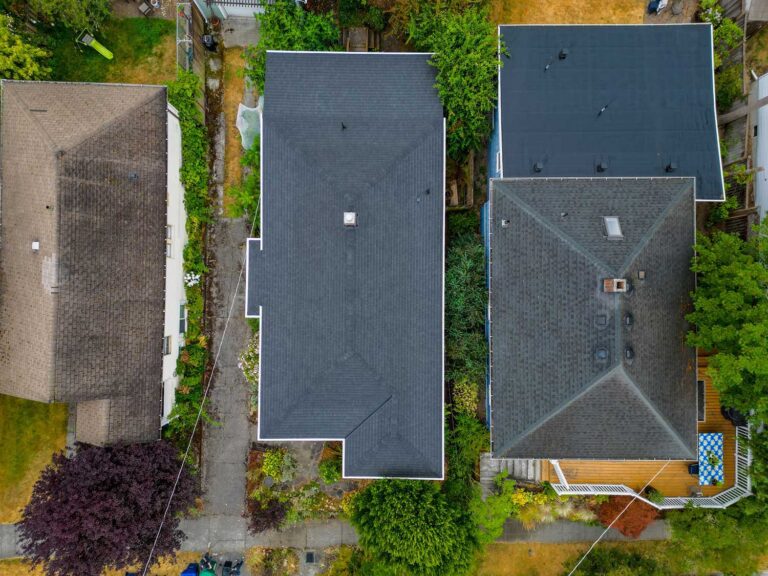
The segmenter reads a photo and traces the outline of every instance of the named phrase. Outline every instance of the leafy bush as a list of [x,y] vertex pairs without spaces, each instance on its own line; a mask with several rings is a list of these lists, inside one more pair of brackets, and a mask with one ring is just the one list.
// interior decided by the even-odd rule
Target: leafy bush
[[[579,564],[578,569],[574,572],[575,576],[663,576],[667,573],[657,561],[638,552],[632,551],[627,551],[614,547],[600,547],[593,549],[585,559]],[[569,575],[583,555],[579,555],[568,563],[564,571],[563,576]]]
[[242,155],[241,165],[247,169],[247,173],[242,183],[230,188],[230,194],[234,199],[231,216],[236,217],[247,216],[253,225],[252,233],[257,234],[259,230],[259,222],[258,217],[260,206],[260,138],[258,135],[254,140],[253,146]]
[[381,480],[373,483],[357,496],[354,502],[351,520],[357,531],[361,546],[377,560],[396,570],[416,575],[439,576],[464,573],[472,559],[470,555],[459,555],[460,551],[468,549],[467,544],[470,536],[458,520],[459,511],[452,508],[437,484],[432,482],[400,480]]
[[376,31],[383,31],[386,25],[386,18],[384,12],[378,7],[374,5],[368,0],[339,0],[339,23],[342,28],[365,26]]
[[701,0],[699,5],[700,11],[700,17],[702,21],[710,23],[713,28],[714,60],[714,67],[719,68],[723,62],[733,50],[741,44],[743,37],[743,32],[734,21],[724,16],[724,8],[719,4],[719,0]]
[[453,390],[452,397],[454,410],[460,413],[472,415],[476,413],[478,405],[478,390],[476,385],[471,382],[467,378],[463,377],[453,383]]
[[270,498],[262,502],[258,501],[249,504],[249,531],[253,534],[257,534],[269,530],[276,530],[280,528],[287,514],[287,504],[276,498]]
[[264,455],[262,467],[263,473],[267,476],[271,477],[275,482],[286,482],[291,480],[295,474],[296,468],[296,461],[294,456],[289,452],[282,448],[267,450]]
[[708,372],[715,387],[720,392],[722,404],[736,409],[745,415],[754,410],[751,420],[758,424],[768,419],[768,360],[765,354],[765,336],[768,332],[768,270],[764,264],[768,258],[768,222],[762,222],[750,240],[745,242],[740,237],[715,230],[711,235],[699,235],[692,270],[697,273],[697,288],[693,296],[694,311],[685,318],[697,327],[695,331],[689,332],[687,340],[689,345],[717,353],[709,358]]
[[[54,456],[53,461],[42,473],[34,487],[30,502],[25,508],[18,528],[21,547],[26,558],[36,565],[42,565],[49,576],[64,576],[68,575],[99,576],[105,568],[123,569],[139,562],[146,562],[161,520],[165,518],[153,558],[174,553],[180,546],[183,534],[177,529],[181,515],[193,506],[198,493],[197,482],[186,468],[179,472],[180,463],[175,447],[161,441],[151,443],[107,448],[79,444],[75,456],[68,458],[61,453]],[[164,512],[175,483],[175,491],[166,517]]]
[[256,414],[258,407],[259,366],[260,359],[259,352],[259,344],[260,336],[258,332],[253,333],[246,349],[240,355],[238,365],[250,387],[249,396],[249,405],[251,414]]
[[73,30],[78,30],[86,28],[93,30],[97,29],[109,15],[111,8],[109,0],[27,0],[30,8],[36,15],[52,24],[56,23]]
[[202,332],[204,300],[201,276],[207,272],[203,254],[205,226],[211,219],[211,210],[208,193],[207,137],[202,115],[196,102],[201,90],[201,80],[191,72],[180,70],[178,79],[168,85],[168,100],[178,110],[182,136],[182,162],[180,176],[184,191],[184,203],[187,214],[186,230],[188,238],[183,254],[183,265],[186,276],[185,289],[187,316],[187,330],[185,334],[185,346],[181,349],[177,369],[179,384],[176,393],[176,399],[165,434],[181,447],[185,447],[197,420],[197,415],[202,405],[202,418],[209,422],[213,422],[207,413],[204,399],[203,382],[209,354],[207,340]]
[[645,492],[645,497],[651,502],[655,504],[661,504],[665,499],[665,495],[659,490],[652,487],[648,487]]
[[323,519],[334,517],[339,514],[340,502],[323,493],[317,482],[309,482],[295,490],[280,493],[280,498],[288,504],[288,511],[282,526],[285,527],[300,523],[310,518]]
[[446,444],[445,449],[448,460],[447,476],[443,488],[451,501],[465,504],[474,497],[475,493],[478,463],[481,452],[489,450],[489,433],[486,427],[474,417],[464,414],[456,414],[454,427],[446,432]]
[[737,100],[743,97],[743,90],[742,69],[740,65],[732,65],[724,68],[716,73],[715,80],[716,102],[718,111],[721,113],[727,112]]
[[757,572],[759,559],[765,552],[768,541],[768,522],[765,505],[752,497],[741,501],[723,510],[697,508],[690,505],[684,509],[667,512],[667,516],[672,532],[672,539],[669,546],[668,561],[676,573],[689,573],[706,574],[722,570],[733,576],[750,576]]
[[[484,382],[487,362],[487,344],[485,336],[485,319],[487,304],[487,291],[485,273],[485,254],[483,242],[478,232],[478,215],[473,213],[474,223],[474,232],[454,236],[448,246],[446,257],[445,288],[446,345],[447,379],[457,383],[462,377],[471,382]],[[462,227],[466,227],[466,220],[458,220]]]
[[325,484],[332,484],[340,481],[342,477],[342,462],[340,458],[332,458],[321,461],[318,467],[319,476]]
[[264,13],[256,16],[260,25],[260,34],[258,43],[255,47],[250,46],[245,50],[246,74],[262,94],[264,90],[266,58],[267,50],[316,51],[332,51],[340,49],[340,33],[331,13],[317,13],[309,12],[291,0],[276,0],[274,4],[267,4]]
[[[655,520],[659,517],[659,511],[641,500],[634,500],[629,506],[626,511],[621,513],[633,498],[621,496],[611,496],[609,500],[598,507],[597,518],[606,527],[616,520],[613,527],[627,537],[636,538]],[[615,519],[621,514],[618,520]]]
[[39,80],[47,78],[51,70],[42,62],[50,55],[47,51],[32,44],[25,42],[15,29],[14,20],[9,16],[0,13],[0,78],[19,80]]
[[739,202],[735,196],[727,195],[725,201],[720,203],[713,203],[710,207],[710,211],[707,218],[707,226],[711,227],[727,219],[732,211],[738,208]]
[[429,62],[437,69],[436,87],[447,116],[447,144],[448,156],[460,162],[468,152],[481,150],[491,130],[490,113],[494,108],[497,96],[496,77],[500,62],[497,55],[499,42],[497,30],[490,20],[487,9],[473,6],[458,10],[439,10],[436,5],[413,3],[408,24],[409,41],[419,50],[435,53]]

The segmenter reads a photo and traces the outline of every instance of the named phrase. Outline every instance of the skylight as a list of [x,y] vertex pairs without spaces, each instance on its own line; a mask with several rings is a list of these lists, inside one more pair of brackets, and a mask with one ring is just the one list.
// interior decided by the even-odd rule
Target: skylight
[[603,217],[604,227],[607,238],[612,239],[622,239],[623,236],[620,223],[618,217],[614,216],[607,216]]

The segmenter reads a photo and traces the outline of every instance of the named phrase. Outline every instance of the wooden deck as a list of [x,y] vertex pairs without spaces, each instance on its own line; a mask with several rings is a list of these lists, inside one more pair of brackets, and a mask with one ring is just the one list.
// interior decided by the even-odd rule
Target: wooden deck
[[[698,423],[698,432],[722,432],[724,436],[724,470],[725,480],[723,486],[699,486],[697,477],[688,474],[688,465],[694,462],[682,461],[671,461],[653,482],[652,486],[668,497],[681,497],[690,496],[693,490],[700,490],[704,496],[712,496],[724,491],[735,484],[736,444],[736,429],[730,422],[723,418],[720,412],[719,393],[714,389],[706,372],[706,359],[699,359],[699,378],[705,381],[705,420]],[[560,460],[560,466],[569,483],[605,484],[623,484],[637,491],[641,490],[645,485],[664,465],[666,461],[616,461]],[[558,484],[558,478],[551,463],[542,463],[542,480]]]

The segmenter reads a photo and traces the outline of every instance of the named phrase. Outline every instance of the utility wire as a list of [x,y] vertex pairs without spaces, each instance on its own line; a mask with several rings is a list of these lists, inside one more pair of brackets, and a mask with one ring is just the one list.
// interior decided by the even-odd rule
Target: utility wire
[[[240,270],[237,282],[231,295],[231,301],[226,321],[222,332],[217,350],[209,377],[203,393],[203,395],[197,415],[181,464],[159,526],[150,552],[142,571],[142,576],[146,576],[152,560],[155,551],[174,496],[188,457],[190,452],[196,430],[202,417],[202,414],[221,351],[235,304],[237,292],[241,283],[244,269],[246,265],[247,249],[242,258]],[[250,235],[252,235],[255,228],[256,220],[259,217],[261,198],[259,198],[259,207],[254,215],[250,229]]]
[[645,485],[640,492],[635,494],[630,501],[605,529],[592,544],[569,573],[568,576],[573,576],[579,566],[586,558],[605,535],[610,530],[614,524],[626,511],[635,501],[639,496],[658,476],[669,464],[672,460],[668,460]]

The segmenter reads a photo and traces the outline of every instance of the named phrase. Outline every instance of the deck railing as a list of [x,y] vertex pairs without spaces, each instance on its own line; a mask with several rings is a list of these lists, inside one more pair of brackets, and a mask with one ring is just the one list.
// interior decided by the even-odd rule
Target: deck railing
[[748,445],[750,435],[748,426],[737,426],[736,431],[736,470],[734,486],[714,496],[706,497],[667,497],[660,503],[652,502],[627,486],[620,484],[579,484],[569,483],[567,486],[563,484],[551,484],[555,491],[560,495],[597,495],[620,496],[634,496],[650,505],[662,510],[683,508],[689,503],[702,508],[726,508],[741,499],[751,495],[751,481],[749,475],[749,470],[751,463],[751,455]]

